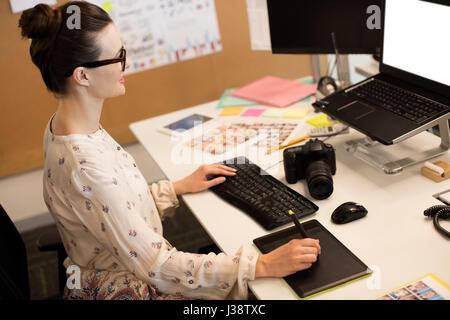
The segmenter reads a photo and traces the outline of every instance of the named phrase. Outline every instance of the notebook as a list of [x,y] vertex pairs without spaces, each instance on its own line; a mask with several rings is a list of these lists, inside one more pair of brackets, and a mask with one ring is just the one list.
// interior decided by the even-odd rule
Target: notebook
[[[308,235],[312,238],[320,240],[321,253],[317,262],[310,268],[283,278],[293,290],[302,298],[306,298],[323,291],[369,275],[373,272],[357,257],[337,239],[322,225],[316,220],[311,220],[302,224]],[[257,248],[264,254],[273,250],[295,238],[302,238],[295,226],[252,240]]]
[[266,76],[240,88],[228,94],[238,98],[254,101],[266,105],[283,108],[288,106],[312,94],[316,91],[317,87],[315,84],[311,84],[294,81],[271,76]]

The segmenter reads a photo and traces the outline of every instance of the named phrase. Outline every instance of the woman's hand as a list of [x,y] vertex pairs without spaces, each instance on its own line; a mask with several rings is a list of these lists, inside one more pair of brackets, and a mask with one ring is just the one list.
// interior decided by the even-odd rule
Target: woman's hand
[[318,240],[307,238],[305,239],[294,239],[282,246],[266,254],[259,255],[256,266],[255,273],[255,278],[264,277],[284,277],[293,273],[310,268],[315,261],[317,261],[317,255],[321,253],[321,249]]
[[202,165],[195,171],[192,174],[181,180],[174,182],[174,188],[177,195],[181,195],[187,193],[199,192],[224,182],[226,178],[222,176],[221,177],[217,177],[211,180],[207,180],[207,175],[217,175],[232,176],[236,175],[236,170],[230,167],[224,165],[216,164],[209,165]]

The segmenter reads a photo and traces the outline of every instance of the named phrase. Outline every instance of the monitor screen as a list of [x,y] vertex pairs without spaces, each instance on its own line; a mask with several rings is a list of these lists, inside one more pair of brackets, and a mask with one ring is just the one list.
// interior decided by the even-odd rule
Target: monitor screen
[[383,63],[387,65],[437,82],[450,87],[450,42],[448,38],[450,29],[450,6],[446,5],[438,4],[434,1],[412,0],[386,0],[384,28],[383,59]]
[[373,13],[367,13],[370,6],[375,5],[381,9],[381,0],[267,0],[271,41],[273,53],[325,54],[334,54],[335,51],[331,34],[334,31],[339,53],[348,54],[373,54],[378,53],[381,46],[381,30],[376,28],[370,30],[367,23]]

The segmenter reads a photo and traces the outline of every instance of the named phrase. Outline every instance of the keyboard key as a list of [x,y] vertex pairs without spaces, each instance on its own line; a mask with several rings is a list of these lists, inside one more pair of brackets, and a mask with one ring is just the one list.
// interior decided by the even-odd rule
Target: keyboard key
[[[236,176],[227,177],[225,182],[209,189],[220,197],[231,204],[242,210],[253,218],[266,229],[270,230],[279,226],[292,222],[291,218],[287,215],[289,210],[293,210],[300,219],[317,211],[318,207],[312,202],[270,175],[244,157],[239,157],[220,163],[237,169]],[[217,176],[210,176],[209,180]]]
[[376,79],[356,87],[348,92],[348,94],[356,96],[358,99],[363,100],[371,104],[376,105],[387,110],[417,123],[421,123],[438,115],[439,113],[450,110],[450,106],[445,105],[426,99],[400,88]]

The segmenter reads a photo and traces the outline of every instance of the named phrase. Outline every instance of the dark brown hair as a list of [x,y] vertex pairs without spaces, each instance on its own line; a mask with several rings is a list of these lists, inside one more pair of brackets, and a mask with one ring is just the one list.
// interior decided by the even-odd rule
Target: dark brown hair
[[[57,94],[67,94],[67,78],[65,74],[76,66],[96,60],[100,57],[100,49],[95,40],[96,34],[112,23],[110,16],[101,8],[93,4],[82,1],[71,1],[55,9],[45,4],[39,4],[34,7],[23,12],[19,21],[19,25],[23,37],[32,39],[30,49],[30,54],[33,62],[40,70],[43,79],[48,89]],[[79,8],[79,14],[80,28],[74,28],[68,23],[68,19],[73,20],[73,11],[67,11],[68,7],[74,5]]]

